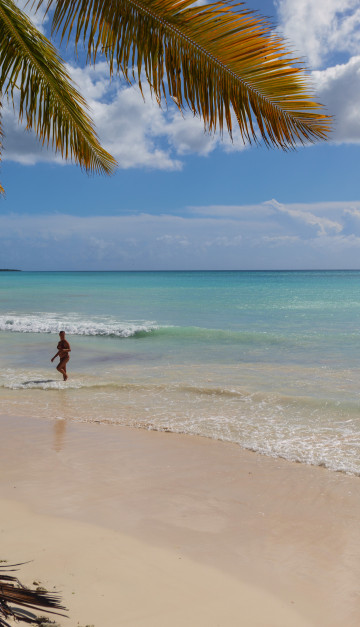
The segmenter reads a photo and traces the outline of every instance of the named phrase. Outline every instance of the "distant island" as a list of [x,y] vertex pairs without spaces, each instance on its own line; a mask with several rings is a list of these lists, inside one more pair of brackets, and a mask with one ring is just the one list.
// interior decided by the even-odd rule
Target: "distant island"
[[21,272],[21,270],[17,269],[0,269],[0,272]]

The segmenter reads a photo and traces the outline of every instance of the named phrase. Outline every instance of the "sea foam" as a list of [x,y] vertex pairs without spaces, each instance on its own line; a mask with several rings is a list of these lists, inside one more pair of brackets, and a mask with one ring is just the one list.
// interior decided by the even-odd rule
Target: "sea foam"
[[57,334],[61,330],[73,335],[96,336],[112,336],[125,338],[134,336],[139,333],[148,333],[159,328],[154,321],[120,321],[113,318],[97,318],[95,317],[91,320],[82,318],[79,314],[70,314],[65,318],[52,313],[46,313],[40,312],[38,313],[21,315],[7,314],[0,316],[0,331],[7,331],[21,333],[44,333]]

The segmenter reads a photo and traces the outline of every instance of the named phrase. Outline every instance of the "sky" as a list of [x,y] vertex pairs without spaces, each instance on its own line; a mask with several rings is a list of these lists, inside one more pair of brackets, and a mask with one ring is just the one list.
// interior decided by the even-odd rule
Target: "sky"
[[[0,202],[0,267],[27,270],[157,270],[356,269],[360,268],[360,6],[358,0],[251,0],[245,4],[268,17],[280,33],[287,39],[289,48],[306,63],[317,98],[334,118],[334,129],[328,141],[286,152],[264,147],[244,146],[235,133],[233,145],[227,136],[204,134],[203,122],[189,112],[182,116],[175,107],[160,109],[146,91],[144,102],[137,88],[117,79],[109,83],[107,64],[100,62],[93,68],[77,66],[71,49],[61,51],[73,79],[87,100],[102,143],[117,159],[120,167],[112,177],[89,176],[51,151],[42,148],[32,134],[25,131],[10,108],[4,105],[2,119],[5,136],[0,177],[7,194]],[[38,14],[32,19],[48,35],[49,24]],[[17,0],[18,6],[24,7],[25,0]]]

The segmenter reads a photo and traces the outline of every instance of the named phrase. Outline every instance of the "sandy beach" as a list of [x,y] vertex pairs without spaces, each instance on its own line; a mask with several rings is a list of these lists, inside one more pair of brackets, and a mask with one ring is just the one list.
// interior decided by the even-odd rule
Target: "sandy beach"
[[2,558],[10,563],[33,560],[21,568],[20,579],[27,584],[38,582],[50,590],[59,589],[70,618],[56,618],[59,625],[106,627],[126,626],[149,627],[181,626],[236,627],[358,626],[360,619],[359,579],[360,575],[360,483],[358,478],[322,469],[270,458],[242,450],[239,446],[203,438],[137,430],[123,427],[10,416],[1,416],[0,489]]

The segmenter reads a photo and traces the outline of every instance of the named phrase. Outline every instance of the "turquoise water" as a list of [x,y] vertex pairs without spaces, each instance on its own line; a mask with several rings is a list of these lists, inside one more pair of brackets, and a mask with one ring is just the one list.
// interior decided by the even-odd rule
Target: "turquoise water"
[[[44,416],[68,420],[111,422],[153,429],[163,429],[233,441],[244,447],[270,455],[360,474],[360,414],[359,410],[360,340],[360,271],[314,272],[138,272],[0,273],[0,316],[1,356],[0,396],[4,413]],[[72,347],[68,382],[64,384],[49,359],[56,353],[57,332],[65,330]]]

